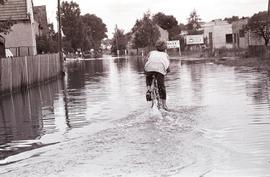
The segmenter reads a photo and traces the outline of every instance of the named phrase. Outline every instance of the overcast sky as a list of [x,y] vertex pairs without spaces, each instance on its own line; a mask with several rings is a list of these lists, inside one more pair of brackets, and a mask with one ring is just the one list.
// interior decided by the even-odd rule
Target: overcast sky
[[[190,13],[195,8],[202,20],[206,22],[215,19],[227,17],[230,17],[234,15],[241,17],[244,16],[251,16],[255,13],[262,11],[267,10],[268,4],[268,0],[72,0],[79,4],[82,14],[90,13],[91,14],[95,14],[102,19],[107,26],[108,31],[107,35],[111,37],[114,30],[116,23],[119,29],[124,29],[126,33],[132,28],[135,23],[136,19],[140,19],[147,10],[150,10],[151,14],[154,14],[158,12],[162,12],[168,15],[173,15],[177,19],[179,23],[186,23]],[[47,14],[49,22],[57,23],[56,22],[55,18],[57,2],[56,0],[33,0],[34,5],[46,5],[47,9]]]

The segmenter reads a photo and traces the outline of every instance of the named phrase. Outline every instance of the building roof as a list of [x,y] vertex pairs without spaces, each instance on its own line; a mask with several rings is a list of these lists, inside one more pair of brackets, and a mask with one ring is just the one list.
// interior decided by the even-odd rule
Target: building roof
[[29,19],[27,12],[27,5],[26,0],[8,0],[4,5],[0,5],[0,21],[11,20],[25,20]]

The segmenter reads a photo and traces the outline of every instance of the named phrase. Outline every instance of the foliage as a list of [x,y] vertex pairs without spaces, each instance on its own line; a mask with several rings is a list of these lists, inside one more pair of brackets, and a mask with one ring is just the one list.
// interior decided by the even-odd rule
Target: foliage
[[48,24],[48,27],[49,31],[47,35],[40,36],[36,36],[37,50],[37,51],[39,54],[46,53],[56,53],[58,49],[58,45],[57,40],[58,42],[58,37],[53,28],[53,24]]
[[117,50],[121,51],[120,52],[120,53],[124,53],[123,52],[127,47],[128,39],[128,35],[125,35],[123,30],[117,29],[116,30],[113,36],[112,43],[111,52],[115,54],[117,54]]
[[247,29],[251,31],[253,33],[257,35],[262,37],[265,41],[265,46],[267,46],[269,42],[270,38],[270,22],[268,20],[268,14],[265,10],[264,12],[260,12],[253,15],[249,20],[247,25]]
[[181,29],[179,25],[178,26],[178,22],[174,16],[170,15],[166,15],[163,13],[159,12],[153,16],[153,19],[154,23],[158,24],[160,27],[168,31],[169,33],[169,39],[171,40],[177,38],[181,32]]
[[160,35],[158,28],[151,18],[149,12],[146,12],[141,20],[137,20],[132,30],[134,35],[133,41],[132,41],[134,49],[135,48],[143,48],[148,47],[149,49],[154,46],[155,43],[158,39]]
[[226,21],[231,24],[234,22],[239,20],[239,17],[237,16],[231,16],[233,17],[228,17],[224,18],[224,21]]
[[14,24],[15,23],[9,20],[7,21],[1,21],[0,24],[0,33],[8,34],[11,30],[11,28]]
[[93,14],[88,14],[81,16],[81,13],[79,5],[73,1],[69,2],[65,1],[66,2],[62,2],[61,9],[61,13],[62,27],[64,35],[63,40],[63,45],[65,49],[70,52],[73,52],[80,48],[84,51],[88,51],[93,48],[96,52],[100,48],[101,42],[107,36],[106,34],[107,30],[106,26],[100,18]]
[[72,1],[70,3],[66,1],[63,1],[61,5],[61,13],[62,29],[65,36],[66,40],[70,42],[71,48],[75,51],[79,48],[81,48],[82,42],[82,24],[80,16],[81,12],[78,4]]
[[84,51],[92,49],[97,50],[100,48],[101,42],[101,41],[108,36],[106,34],[107,30],[106,26],[100,18],[93,14],[87,14],[83,16],[82,17],[82,21],[83,29],[82,27],[83,33],[83,47],[82,47]]
[[[15,23],[9,20],[6,21],[1,21],[0,24],[0,33],[8,34],[11,30],[11,28],[14,24]],[[5,0],[0,0],[0,5],[5,5],[3,4],[7,1]]]
[[193,10],[190,15],[188,19],[187,29],[189,34],[198,34],[199,32],[200,27],[201,29],[200,23],[201,19],[197,13],[196,10]]
[[178,22],[174,16],[170,15],[166,15],[163,13],[160,12],[158,13],[153,16],[153,21],[157,24],[162,28],[166,30],[169,30],[178,25]]

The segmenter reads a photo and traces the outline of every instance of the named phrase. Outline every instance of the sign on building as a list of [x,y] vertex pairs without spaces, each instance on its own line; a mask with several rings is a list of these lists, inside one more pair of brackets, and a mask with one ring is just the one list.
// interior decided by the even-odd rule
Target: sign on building
[[176,40],[172,41],[167,41],[167,47],[168,49],[175,48],[180,48],[180,44],[179,40]]
[[204,40],[203,35],[187,35],[186,38],[186,44],[189,45],[204,44]]

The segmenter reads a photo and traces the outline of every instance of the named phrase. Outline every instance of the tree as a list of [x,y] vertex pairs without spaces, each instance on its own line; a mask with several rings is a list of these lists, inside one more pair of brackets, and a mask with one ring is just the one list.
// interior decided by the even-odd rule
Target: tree
[[49,30],[47,35],[39,36],[36,37],[37,49],[37,51],[39,54],[44,53],[56,53],[57,51],[57,47],[58,35],[55,33],[52,22],[51,24],[48,24],[48,28]]
[[153,21],[157,24],[162,28],[166,30],[169,30],[178,25],[178,22],[174,16],[170,15],[166,15],[163,13],[160,12],[158,13],[153,16]]
[[62,22],[62,29],[65,36],[66,43],[67,42],[69,42],[72,50],[75,51],[82,46],[82,23],[80,15],[81,13],[80,9],[78,4],[72,1],[71,2],[63,1],[61,5],[61,13],[60,17]]
[[150,17],[150,13],[148,12],[146,13],[145,13],[143,18],[141,20],[137,20],[132,30],[134,35],[133,41],[132,41],[134,49],[135,48],[143,48],[148,47],[149,49],[154,46],[156,41],[159,39],[160,33],[157,26],[156,25],[152,20]]
[[196,11],[197,10],[193,10],[190,15],[188,19],[187,29],[189,34],[198,34],[200,33],[199,29],[201,28],[200,23],[201,20],[199,16]]
[[[11,30],[11,28],[14,24],[15,23],[10,20],[6,20],[8,21],[0,21],[0,33],[8,34]],[[3,4],[7,1],[5,0],[0,0],[0,5],[5,5]]]
[[251,31],[253,33],[263,38],[265,42],[265,46],[267,46],[269,42],[270,38],[270,30],[269,32],[270,26],[270,22],[268,20],[268,14],[265,10],[264,12],[260,12],[253,15],[249,20],[247,25],[247,29]]
[[177,37],[181,32],[180,25],[179,27],[178,22],[174,16],[170,15],[166,15],[160,12],[153,16],[153,19],[154,23],[158,24],[160,27],[168,31],[169,33],[169,39],[171,40]]
[[228,17],[224,18],[224,21],[226,21],[231,24],[234,22],[239,20],[239,17],[237,16],[231,16],[233,17]]
[[87,14],[81,17],[82,18],[83,42],[83,47],[82,47],[84,51],[88,50],[93,49],[96,51],[100,48],[101,43],[103,39],[107,37],[106,33],[107,31],[106,25],[103,23],[102,19],[93,14]]
[[116,30],[113,36],[112,43],[111,52],[115,54],[117,54],[117,50],[121,51],[120,52],[120,54],[124,52],[123,51],[127,48],[128,39],[128,35],[126,35],[124,34],[124,30],[116,29]]

